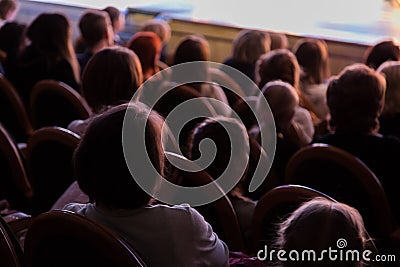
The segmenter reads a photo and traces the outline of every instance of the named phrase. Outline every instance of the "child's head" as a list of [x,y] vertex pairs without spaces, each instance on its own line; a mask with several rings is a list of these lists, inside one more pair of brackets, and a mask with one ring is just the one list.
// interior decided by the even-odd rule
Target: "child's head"
[[[74,166],[77,180],[81,189],[98,205],[102,205],[113,208],[121,209],[142,207],[149,203],[151,196],[144,191],[136,182],[129,171],[124,154],[125,149],[135,150],[139,148],[136,142],[145,142],[147,155],[144,151],[142,157],[148,157],[157,172],[163,174],[163,153],[161,141],[162,128],[164,121],[157,113],[148,109],[148,107],[140,103],[134,104],[123,104],[112,108],[93,119],[90,124],[85,134],[82,138],[74,154]],[[131,139],[124,143],[124,149],[122,141],[124,117],[128,110],[129,128]],[[135,168],[141,173],[143,167],[142,162],[131,162],[130,167]],[[154,183],[154,190],[157,185],[157,177],[152,177],[148,174],[149,183]],[[145,128],[144,139],[139,137],[143,134]]]
[[[317,257],[321,256],[322,251],[331,248],[335,250],[343,249],[344,250],[357,250],[361,254],[365,246],[367,239],[367,235],[361,215],[357,210],[343,203],[335,202],[322,198],[316,198],[303,204],[297,209],[280,225],[278,243],[279,248],[288,252],[295,250],[300,253],[305,250],[313,250],[317,253]],[[283,263],[283,266],[360,266],[360,261],[330,261],[326,253],[323,262],[313,261],[294,262],[288,261]],[[338,242],[343,241],[347,242],[346,247],[338,247]]]

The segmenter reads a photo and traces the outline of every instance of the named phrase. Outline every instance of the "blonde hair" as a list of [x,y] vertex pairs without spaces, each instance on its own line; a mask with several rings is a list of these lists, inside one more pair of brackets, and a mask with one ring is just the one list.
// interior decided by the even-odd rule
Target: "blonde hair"
[[[346,249],[360,251],[366,248],[368,237],[362,217],[356,209],[343,203],[333,201],[323,198],[318,197],[304,203],[291,214],[285,221],[281,223],[279,227],[277,244],[279,248],[288,251],[295,250],[300,251],[305,249],[309,250],[312,249],[317,252],[328,249],[329,247],[336,248],[338,240],[342,239],[346,240],[347,244]],[[338,261],[328,266],[362,266],[360,262]],[[309,266],[319,266],[324,265],[323,262],[304,262],[303,264]],[[285,262],[282,266],[303,266],[298,262]]]
[[163,44],[165,44],[170,40],[171,34],[171,29],[168,23],[165,21],[158,19],[153,19],[146,21],[143,25],[140,31],[145,31],[154,32],[159,37]]
[[384,63],[378,68],[377,72],[383,74],[386,80],[386,85],[385,102],[382,113],[386,115],[391,115],[396,113],[400,113],[400,62],[396,61],[389,61]]
[[297,93],[294,87],[288,83],[279,80],[275,80],[267,83],[262,89],[262,92],[270,107],[274,117],[276,125],[278,126],[279,130],[284,130],[286,126],[284,125],[290,123],[293,116],[296,108],[299,104],[299,98]]

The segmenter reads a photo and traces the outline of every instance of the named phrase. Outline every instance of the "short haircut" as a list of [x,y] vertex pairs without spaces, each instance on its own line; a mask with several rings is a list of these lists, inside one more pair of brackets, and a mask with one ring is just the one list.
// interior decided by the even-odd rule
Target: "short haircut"
[[140,30],[142,31],[149,32],[154,32],[159,37],[163,44],[165,44],[170,40],[171,34],[171,29],[169,25],[166,21],[159,19],[152,19],[145,22]]
[[381,114],[384,103],[384,98],[386,87],[386,83],[384,77],[371,68],[363,64],[357,63],[346,67],[337,77],[334,77],[330,80],[327,91],[327,103],[330,110],[331,117],[330,124],[337,132],[343,132],[363,134],[371,133],[378,130],[379,126],[378,118]]
[[79,21],[79,28],[83,39],[85,43],[88,47],[93,47],[101,41],[106,38],[106,34],[108,31],[110,20],[107,13],[103,11],[95,10],[87,10],[81,17]]
[[15,10],[16,10],[18,1],[14,0],[1,0],[0,3],[0,19],[4,20],[7,19],[7,15],[11,12]]
[[143,82],[141,65],[139,60],[135,53],[127,48],[117,46],[113,46],[102,50],[93,55],[86,66],[83,73],[81,86],[84,97],[94,112],[97,113],[107,107],[130,101],[142,83]]
[[[118,105],[93,118],[74,153],[73,162],[77,181],[82,191],[88,195],[96,204],[118,209],[142,207],[149,203],[152,197],[140,188],[132,176],[126,163],[122,141],[122,133],[124,117],[129,108],[130,128],[131,137],[140,136],[145,126],[145,143],[147,154],[142,156],[148,156],[156,171],[161,175],[163,174],[163,168],[164,156],[161,143],[161,136],[163,121],[162,117],[154,111],[150,111],[148,107],[140,102]],[[142,168],[141,164],[133,162],[130,168]],[[155,179],[154,188],[158,187],[156,177],[149,177],[149,179]],[[128,147],[125,143],[125,149],[135,149],[134,144]]]

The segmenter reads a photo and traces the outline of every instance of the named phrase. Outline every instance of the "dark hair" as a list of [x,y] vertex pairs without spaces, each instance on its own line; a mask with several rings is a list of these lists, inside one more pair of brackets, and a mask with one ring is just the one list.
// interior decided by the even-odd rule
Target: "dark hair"
[[89,61],[83,73],[82,80],[82,89],[83,95],[91,108],[96,113],[100,111],[106,107],[115,105],[130,101],[142,83],[142,71],[140,62],[135,53],[127,48],[114,46],[102,50],[96,53]]
[[365,64],[370,67],[374,69],[377,69],[383,62],[388,61],[398,61],[400,58],[400,52],[399,48],[397,44],[395,44],[393,40],[386,40],[378,43],[368,48],[365,55]]
[[80,80],[80,76],[79,65],[77,61],[72,42],[71,31],[71,26],[69,21],[65,15],[58,13],[42,13],[30,24],[27,30],[27,36],[31,42],[30,46],[43,55],[46,56],[47,61],[53,63],[58,62],[64,59],[69,62],[72,68],[76,82]]
[[12,54],[16,56],[17,53],[22,49],[25,42],[25,34],[27,27],[25,24],[15,23],[17,22],[9,22],[5,24],[0,29],[0,49],[7,53],[8,54]]
[[378,118],[382,111],[384,103],[384,98],[386,87],[386,83],[384,77],[372,69],[363,64],[356,63],[347,67],[336,77],[332,78],[328,85],[327,94],[327,103],[330,110],[331,117],[330,124],[338,132],[346,132],[367,134],[378,130],[379,126]]
[[[234,118],[218,117],[213,118],[207,118],[196,126],[189,135],[188,144],[189,158],[196,161],[201,156],[200,147],[200,143],[205,139],[211,139],[216,147],[216,154],[215,158],[212,162],[205,170],[215,179],[221,176],[227,167],[230,160],[236,157],[236,159],[241,160],[239,155],[231,155],[231,135],[235,135],[236,138],[242,136],[244,141],[247,136],[246,128]],[[226,132],[228,128],[230,132]]]
[[127,47],[136,53],[141,63],[144,79],[145,80],[153,75],[159,71],[159,68],[157,64],[159,60],[161,53],[162,44],[160,39],[155,33],[151,32],[138,32],[132,36],[132,37],[128,42],[126,46]]
[[293,48],[293,52],[295,55],[303,71],[302,80],[307,83],[312,84],[319,84],[323,83],[325,79],[329,78],[330,74],[329,67],[329,62],[328,49],[325,41],[317,39],[309,38],[302,38],[297,41]]
[[[207,40],[201,36],[197,35],[189,35],[184,38],[180,42],[177,47],[174,54],[173,65],[190,62],[199,61],[209,61],[209,46]],[[200,63],[197,65],[198,71],[191,73],[191,80],[208,81],[209,77],[207,63],[201,64]],[[179,78],[173,70],[171,76],[171,81],[180,82],[180,76]],[[200,90],[201,83],[192,83],[189,85],[198,90]]]
[[86,45],[92,48],[107,36],[105,36],[108,31],[108,24],[111,24],[107,14],[105,12],[96,10],[87,10],[81,17],[79,21],[79,28],[83,39]]
[[[150,111],[148,107],[138,102],[134,104],[124,104],[116,106],[93,118],[75,151],[73,159],[74,167],[78,183],[83,192],[87,194],[96,204],[103,205],[114,208],[136,208],[147,205],[151,199],[150,195],[143,191],[133,178],[127,166],[124,155],[122,140],[122,130],[125,115],[128,109],[132,119],[130,129],[130,134],[132,134],[132,140],[136,140],[135,136],[140,136],[145,126],[145,143],[148,157],[158,173],[163,174],[163,165],[164,159],[161,141],[161,132],[164,120],[154,111]],[[155,177],[149,177],[149,182],[156,181]],[[138,163],[135,168],[141,169]],[[154,189],[158,185],[154,182]],[[130,149],[136,149],[132,145]]]

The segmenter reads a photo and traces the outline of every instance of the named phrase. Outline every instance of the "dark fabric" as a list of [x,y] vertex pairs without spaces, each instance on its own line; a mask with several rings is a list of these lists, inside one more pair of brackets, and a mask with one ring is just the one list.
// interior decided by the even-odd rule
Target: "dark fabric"
[[36,50],[32,47],[28,47],[22,54],[17,63],[16,70],[16,74],[11,74],[10,77],[14,80],[10,80],[15,86],[19,93],[23,101],[28,108],[31,91],[34,85],[39,81],[45,79],[54,79],[65,83],[74,89],[79,93],[79,85],[75,79],[73,71],[69,62],[64,59],[57,60],[48,55],[42,53]]
[[[232,58],[228,58],[222,63],[224,64],[234,68],[240,71],[246,75],[253,81],[255,81],[255,64],[242,63],[234,61]],[[230,73],[226,68],[222,67],[221,70],[225,72],[229,75],[235,80],[235,77],[231,75],[230,74]]]
[[81,75],[82,75],[85,68],[88,62],[94,54],[89,51],[85,51],[84,53],[77,54],[77,58],[78,62],[79,62]]
[[382,116],[379,118],[380,126],[379,132],[383,135],[387,135],[394,136],[398,138],[400,138],[400,113],[398,113],[391,116]]
[[398,223],[400,220],[400,177],[399,173],[400,155],[400,140],[394,137],[383,136],[365,135],[335,134],[329,134],[314,140],[313,143],[323,143],[335,146],[345,150],[356,156],[368,166],[374,173],[380,181],[384,189],[397,221]]
[[292,155],[296,153],[299,148],[297,145],[285,139],[278,136],[277,138],[276,149],[272,167],[275,170],[279,180],[280,180],[282,185],[284,184],[284,179],[286,166],[288,162]]

